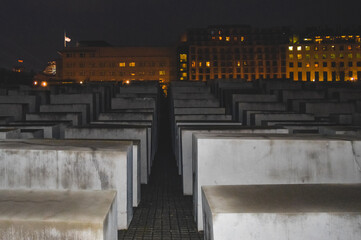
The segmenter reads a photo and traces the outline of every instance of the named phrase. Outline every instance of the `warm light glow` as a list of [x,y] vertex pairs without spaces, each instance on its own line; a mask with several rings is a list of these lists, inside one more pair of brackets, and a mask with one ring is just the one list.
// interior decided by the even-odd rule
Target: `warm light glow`
[[135,62],[130,62],[129,65],[129,67],[135,67]]
[[311,66],[310,65],[309,63],[306,63],[306,66],[307,68]]
[[352,78],[350,78],[351,81],[355,81],[354,80],[353,76]]
[[230,41],[230,37],[226,37],[226,41]]
[[81,84],[83,84],[83,81],[78,82]]
[[293,51],[293,46],[290,46],[288,47],[289,51]]
[[125,67],[126,66],[125,62],[120,62],[119,65],[119,67]]
[[34,81],[33,84],[33,85],[37,86],[35,85],[38,85],[38,81]]
[[159,73],[160,76],[163,76],[167,73],[163,70],[160,70]]
[[180,54],[180,62],[187,62],[187,54]]
[[297,54],[297,59],[300,60],[302,59],[302,54]]
[[245,39],[242,35],[241,37],[241,41],[242,43]]
[[222,36],[219,36],[219,40],[222,40]]
[[19,63],[23,63],[23,60],[19,59],[18,61]]
[[315,79],[312,79],[312,82],[315,82]]
[[202,62],[199,62],[199,67],[202,67]]
[[130,73],[131,76],[135,76],[135,73]]
[[302,46],[297,46],[297,51],[301,51],[302,50]]
[[42,81],[41,84],[42,87],[47,87],[48,83],[46,81]]
[[130,80],[126,80],[125,83],[126,84],[130,84]]
[[308,51],[310,51],[310,46],[305,46],[305,50]]
[[240,61],[237,61],[237,66],[240,67],[241,65]]
[[210,67],[210,62],[208,60],[206,63],[207,68],[208,67]]
[[194,68],[196,65],[195,61],[192,61],[191,66],[192,67]]

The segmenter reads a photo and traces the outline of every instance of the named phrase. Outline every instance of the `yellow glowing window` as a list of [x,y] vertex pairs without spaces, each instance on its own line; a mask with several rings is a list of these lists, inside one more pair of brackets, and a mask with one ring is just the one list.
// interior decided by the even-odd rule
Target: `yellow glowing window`
[[135,73],[130,73],[131,76],[135,76]]
[[120,62],[119,65],[119,67],[125,67],[126,66],[125,62]]
[[357,58],[361,58],[361,54],[359,53],[357,53],[356,56]]
[[310,64],[308,63],[306,63],[306,67],[309,68],[310,66]]
[[226,41],[230,41],[230,37],[226,37]]
[[330,54],[330,58],[333,59],[337,58],[336,57],[336,55],[334,54]]
[[129,67],[135,67],[135,62],[130,62],[129,65]]
[[202,62],[199,62],[199,67],[202,67]]
[[348,45],[348,50],[352,50],[352,46],[350,45]]
[[302,46],[297,46],[297,51],[301,51],[302,50]]
[[308,61],[310,58],[310,54],[306,54],[305,57]]
[[184,80],[184,78],[182,77],[180,77],[180,80]]
[[222,36],[219,36],[219,40],[222,40]]
[[182,77],[187,77],[187,73],[185,72],[183,72],[182,75]]
[[243,65],[245,66],[249,65],[247,63],[247,61],[243,61]]
[[288,47],[289,51],[293,51],[293,46],[290,46]]
[[183,69],[184,68],[187,68],[187,64],[185,63],[181,65]]
[[241,41],[242,43],[245,39],[242,35],[241,37]]
[[314,48],[315,51],[318,51],[319,49],[318,45],[317,47],[316,45]]
[[187,54],[180,54],[180,62],[186,62],[187,60]]
[[319,67],[319,63],[317,62],[315,62],[314,66],[315,64],[315,68],[318,68]]
[[322,59],[326,59],[327,58],[327,54],[322,54]]
[[208,67],[210,67],[210,62],[208,60],[206,63],[207,68]]
[[163,76],[167,73],[163,70],[160,70],[159,73],[160,76]]
[[297,59],[300,60],[302,59],[302,54],[297,54]]
[[335,46],[333,44],[331,47],[331,50],[335,51]]
[[348,56],[349,59],[352,59],[353,57],[352,53],[349,53]]
[[341,53],[340,52],[339,56],[342,60],[344,57],[345,56]]
[[293,54],[289,54],[289,59],[292,60],[293,58]]
[[318,59],[318,54],[315,54],[314,57],[314,59]]
[[241,65],[240,61],[237,61],[237,66],[240,67]]
[[310,51],[310,46],[305,46],[305,50],[308,51]]
[[191,66],[194,68],[196,65],[195,61],[192,61]]

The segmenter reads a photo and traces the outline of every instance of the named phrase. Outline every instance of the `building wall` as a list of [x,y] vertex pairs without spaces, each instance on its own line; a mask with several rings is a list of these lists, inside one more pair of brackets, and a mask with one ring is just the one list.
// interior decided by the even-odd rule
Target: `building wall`
[[114,81],[137,80],[158,80],[162,82],[168,82],[175,77],[175,58],[173,49],[166,47],[71,47],[61,50],[62,62],[61,74],[63,79],[71,79],[78,82],[83,81]]

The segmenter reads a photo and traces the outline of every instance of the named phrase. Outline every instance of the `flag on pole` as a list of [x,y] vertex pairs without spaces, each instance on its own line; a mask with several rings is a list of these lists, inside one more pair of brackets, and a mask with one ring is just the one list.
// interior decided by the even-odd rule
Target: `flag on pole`
[[65,36],[65,42],[70,42],[71,40],[69,37]]

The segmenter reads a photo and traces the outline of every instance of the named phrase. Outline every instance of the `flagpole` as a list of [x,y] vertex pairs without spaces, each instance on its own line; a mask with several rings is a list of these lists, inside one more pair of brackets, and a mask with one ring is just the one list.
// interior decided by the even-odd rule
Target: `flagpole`
[[64,48],[66,48],[66,32],[64,30]]

